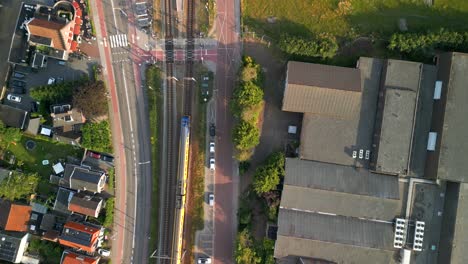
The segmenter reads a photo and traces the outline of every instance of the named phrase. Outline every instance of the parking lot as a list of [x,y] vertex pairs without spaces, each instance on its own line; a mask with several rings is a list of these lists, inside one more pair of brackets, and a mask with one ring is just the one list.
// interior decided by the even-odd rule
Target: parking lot
[[[7,92],[6,95],[12,93],[20,96],[22,102],[17,102],[12,100],[8,100],[5,95],[4,104],[10,105],[28,111],[32,111],[32,99],[28,96],[31,89],[40,86],[47,85],[49,78],[53,78],[57,81],[63,79],[64,82],[77,80],[85,76],[92,76],[92,67],[98,62],[95,60],[89,60],[83,57],[80,59],[76,57],[70,57],[69,61],[65,62],[64,65],[59,64],[59,60],[48,58],[46,67],[33,71],[30,67],[18,65],[15,66],[13,73],[9,80]],[[24,83],[24,94],[16,94],[15,91],[18,92],[18,82]],[[14,78],[15,73],[25,74],[24,78]]]

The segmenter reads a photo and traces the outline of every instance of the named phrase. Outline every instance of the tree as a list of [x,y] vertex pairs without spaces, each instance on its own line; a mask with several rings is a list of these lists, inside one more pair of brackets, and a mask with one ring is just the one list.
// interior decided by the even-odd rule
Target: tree
[[97,151],[110,153],[112,151],[111,138],[110,130],[108,121],[102,121],[98,123],[86,123],[82,128],[82,143],[81,143],[83,147],[91,149]]
[[83,115],[88,118],[93,118],[101,116],[106,115],[108,110],[107,103],[107,92],[103,81],[97,81],[95,82],[89,82],[85,83],[80,87],[74,91],[73,96],[73,106],[77,108],[82,111]]
[[275,152],[268,157],[264,165],[258,168],[257,169],[254,175],[253,184],[252,182],[253,188],[258,195],[263,194],[275,189],[277,185],[278,185],[280,181],[280,177],[284,176],[284,166],[285,158],[283,153],[279,152]]
[[259,144],[260,140],[259,138],[260,136],[258,128],[256,127],[252,124],[242,120],[234,127],[233,132],[233,140],[238,150],[247,150],[253,148]]
[[247,229],[245,229],[238,233],[236,242],[235,255],[235,259],[236,263],[241,264],[252,264],[261,263],[262,259],[261,258],[256,251],[255,245],[253,240]]
[[245,82],[247,83],[243,83],[240,87],[236,88],[233,94],[233,99],[237,106],[242,109],[250,107],[259,104],[263,99],[264,93],[262,89],[257,85],[252,82]]
[[308,39],[301,38],[303,37],[292,36],[288,34],[283,34],[280,38],[279,42],[279,46],[282,51],[290,55],[312,57],[316,57],[329,58],[334,57],[338,49],[338,44],[335,37],[326,35]]
[[0,183],[0,197],[7,199],[12,201],[17,199],[26,198],[31,194],[35,192],[36,189],[39,182],[39,177],[37,173],[21,173],[13,171],[10,176],[3,179]]

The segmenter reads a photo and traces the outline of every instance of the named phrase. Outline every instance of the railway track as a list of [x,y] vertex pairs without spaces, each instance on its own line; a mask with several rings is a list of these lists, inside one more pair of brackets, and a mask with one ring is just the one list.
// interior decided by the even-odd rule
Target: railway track
[[187,19],[186,26],[187,30],[186,35],[186,57],[185,59],[186,63],[184,83],[185,90],[184,107],[184,114],[187,116],[191,116],[192,104],[194,85],[195,82],[193,78],[194,50],[195,45],[194,38],[194,33],[193,29],[194,23],[194,14],[195,16],[194,10],[195,0],[187,0]]

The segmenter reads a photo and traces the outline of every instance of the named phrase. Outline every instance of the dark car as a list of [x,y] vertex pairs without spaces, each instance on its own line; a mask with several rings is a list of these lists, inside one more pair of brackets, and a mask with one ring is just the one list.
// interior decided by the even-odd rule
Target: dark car
[[101,155],[101,160],[107,162],[112,163],[114,162],[114,158],[110,156],[105,155]]
[[209,131],[210,136],[214,137],[216,134],[216,129],[214,124],[210,124]]
[[16,94],[24,94],[25,92],[25,91],[24,87],[13,86],[12,88],[12,92]]
[[25,87],[25,85],[26,83],[22,81],[17,80],[13,80],[12,83],[13,86],[24,87]]
[[38,112],[38,106],[37,102],[33,101],[31,101],[31,112]]

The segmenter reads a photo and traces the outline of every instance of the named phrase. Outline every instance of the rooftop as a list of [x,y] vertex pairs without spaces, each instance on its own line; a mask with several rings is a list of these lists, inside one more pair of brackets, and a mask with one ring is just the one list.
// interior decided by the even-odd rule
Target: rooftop
[[63,188],[59,188],[57,192],[57,194],[53,209],[62,213],[69,214],[71,213],[68,209],[69,202],[70,202],[72,198],[75,193],[75,191]]
[[100,232],[100,229],[87,225],[74,222],[67,222],[64,227],[62,233],[59,238],[60,244],[76,248],[79,248],[89,252],[94,252],[96,246],[97,238]]
[[63,253],[60,264],[96,264],[98,263],[100,258],[98,257],[92,257],[84,255],[79,254],[68,250],[65,250]]
[[19,253],[23,238],[28,235],[27,233],[11,232],[0,231],[0,260],[3,260],[16,263],[18,253]]
[[23,232],[28,230],[28,225],[31,215],[32,210],[31,206],[25,205],[14,204],[6,200],[0,199],[0,230]]
[[[350,165],[362,167],[367,167],[369,162],[366,158],[358,159],[352,157],[355,150],[358,154],[361,148],[364,152],[371,149],[374,124],[380,78],[383,63],[380,59],[364,58],[360,58],[358,67],[361,74],[362,86],[362,93],[358,93],[358,106],[352,117],[346,118],[336,118],[328,116],[305,113],[303,120],[300,145],[299,154],[302,159],[312,160],[345,165]],[[304,102],[310,105],[314,105],[316,101],[311,99]],[[351,110],[346,110],[349,116]]]
[[1,104],[0,105],[0,119],[6,126],[18,128],[23,129],[27,128],[26,127],[28,116],[28,112],[21,109],[15,108],[7,105]]
[[[36,17],[31,20],[28,24],[28,29],[31,36],[33,36],[50,39],[51,44],[50,46],[56,49],[62,50],[66,50],[65,40],[63,38],[61,32],[66,25],[56,22],[44,19],[41,19]],[[42,41],[39,43],[42,44]]]
[[60,184],[61,186],[76,190],[86,190],[92,192],[100,192],[104,184],[105,184],[104,180],[104,173],[90,170],[86,168],[70,164],[66,164],[64,173],[64,177]]
[[92,193],[80,192],[73,196],[69,204],[68,208],[70,211],[90,216],[97,217],[101,208],[103,200],[102,198],[94,196]]

